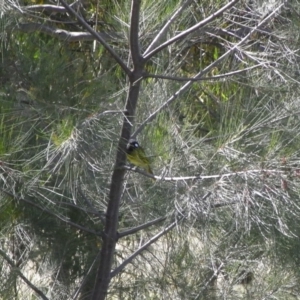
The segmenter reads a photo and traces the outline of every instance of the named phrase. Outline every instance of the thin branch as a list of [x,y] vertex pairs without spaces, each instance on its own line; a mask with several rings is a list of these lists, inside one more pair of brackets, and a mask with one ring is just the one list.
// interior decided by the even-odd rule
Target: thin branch
[[181,14],[185,9],[192,1],[193,0],[188,0],[178,8],[173,14],[162,28],[158,33],[146,50],[143,55],[144,56],[148,54],[149,52],[153,50],[153,49],[160,41],[166,34],[170,26]]
[[200,290],[199,294],[198,294],[196,299],[201,296],[203,292],[214,279],[216,279],[222,268],[224,264],[225,263],[221,263],[217,270],[216,269],[210,278],[209,278],[205,284]]
[[84,195],[83,191],[82,191],[80,186],[78,186],[77,189],[79,193],[84,200],[88,205],[93,212],[93,213],[97,215],[102,223],[105,224],[105,214],[102,213],[97,210],[89,199]]
[[170,177],[160,176],[153,176],[150,174],[136,167],[124,166],[124,169],[133,171],[134,172],[141,174],[150,178],[153,178],[157,180],[168,181],[176,181],[195,180],[216,179],[218,178],[229,177],[254,173],[281,174],[285,174],[285,171],[282,171],[273,169],[267,170],[269,169],[258,169],[243,171],[228,173],[224,174],[212,175],[204,176],[200,175],[190,176]]
[[232,201],[230,202],[216,203],[211,205],[212,210],[213,209],[216,208],[225,207],[223,206],[228,206],[239,203],[239,201]]
[[6,254],[1,248],[0,250],[0,254],[8,263],[12,268],[14,272],[16,272],[21,279],[38,295],[44,300],[48,300],[50,299],[46,297],[43,292],[30,282],[23,274],[20,270],[14,263]]
[[[46,4],[42,5],[35,5],[23,6],[20,8],[24,11],[32,11],[30,12],[36,11],[41,12],[39,11],[46,12],[44,11],[51,13],[63,13],[67,12],[66,8],[61,6]],[[77,1],[72,4],[70,4],[70,7],[74,7],[74,4],[79,4],[79,1]]]
[[[193,79],[198,79],[209,72],[212,69],[221,63],[227,56],[233,52],[240,46],[261,26],[275,14],[277,13],[277,11],[281,9],[281,7],[285,4],[282,4],[278,7],[271,13],[265,18],[256,26],[242,39],[230,49],[216,60],[193,77]],[[193,81],[190,81],[185,84],[177,91],[162,105],[147,118],[132,135],[133,136],[137,136],[143,129],[146,125],[154,119],[158,113],[172,103],[177,97],[188,89],[193,83]]]
[[41,210],[42,211],[54,216],[60,220],[68,224],[69,225],[81,230],[82,231],[90,233],[97,236],[101,236],[101,234],[97,232],[90,229],[84,227],[66,219],[52,212],[46,208],[39,205],[27,199],[20,197],[18,197],[11,193],[3,189],[0,190],[16,200],[24,202],[29,204]]
[[88,279],[89,276],[94,267],[95,263],[99,260],[100,255],[100,251],[99,250],[95,258],[88,271],[86,272],[84,277],[80,285],[76,290],[73,295],[71,299],[74,300],[76,300],[80,294],[80,293]]
[[[253,169],[255,170],[250,170],[235,172],[222,174],[216,175],[210,175],[206,176],[198,175],[194,176],[168,177],[160,176],[156,176],[154,177],[158,180],[169,181],[176,181],[195,180],[200,180],[213,179],[224,178],[229,177],[242,175],[256,173],[261,173],[268,174],[269,176],[274,174],[278,175],[279,174],[286,174],[286,171],[284,171],[273,169]],[[135,171],[139,173],[141,171],[133,169],[133,171]]]
[[72,8],[64,1],[66,0],[60,0],[60,1],[70,14],[77,18],[78,22],[98,40],[111,55],[121,67],[128,76],[132,75],[131,74],[131,72],[129,69],[123,61],[110,45],[106,43],[106,42],[90,25]]
[[206,193],[201,199],[201,201],[202,201],[206,200],[210,195],[211,197],[212,192],[210,191]]
[[[90,33],[86,32],[72,32],[65,30],[56,28],[42,24],[36,23],[27,23],[23,24],[19,24],[15,27],[13,29],[17,28],[18,31],[29,33],[38,31],[49,35],[59,40],[68,42],[83,41],[93,41],[96,39],[95,36]],[[110,40],[120,38],[117,34],[111,33],[102,32],[97,34],[106,42]]]
[[151,78],[164,79],[178,81],[189,81],[193,82],[202,81],[213,81],[218,80],[232,76],[257,68],[261,66],[261,64],[258,64],[251,67],[246,68],[242,70],[238,70],[222,74],[217,75],[210,77],[193,78],[187,77],[180,77],[163,75],[149,74],[144,75],[143,78]]
[[94,208],[89,210],[78,206],[78,205],[71,203],[66,202],[62,202],[54,201],[52,200],[53,203],[57,205],[63,205],[68,207],[68,206],[76,209],[80,211],[90,215],[94,215],[100,217],[104,217],[104,213],[100,211],[98,211]]
[[118,237],[121,238],[135,233],[139,231],[147,228],[165,220],[166,220],[166,217],[161,217],[141,225],[128,230],[122,231],[124,232],[119,233]]
[[183,218],[182,216],[180,219],[175,221],[165,228],[163,230],[153,237],[143,245],[130,256],[127,259],[111,272],[111,278],[115,276],[121,272],[131,261],[143,251],[147,249],[150,245],[156,242],[160,237],[164,235],[175,227]]
[[225,11],[235,5],[240,0],[233,0],[227,4],[217,11],[205,19],[188,29],[170,39],[144,56],[144,60],[147,61],[153,56],[168,46],[185,37],[191,33],[195,31],[204,26],[223,14],[224,12]]
[[124,115],[125,111],[123,110],[109,110],[107,111],[101,112],[92,114],[87,117],[82,121],[81,125],[84,126],[88,125],[90,122],[95,121],[99,121],[100,118],[102,118],[102,116],[109,114],[120,114]]
[[133,167],[125,165],[124,167],[123,165],[124,169],[125,169],[129,171],[133,171],[137,173],[141,174],[147,177],[152,179],[156,179],[160,177],[157,177],[151,174],[136,167]]

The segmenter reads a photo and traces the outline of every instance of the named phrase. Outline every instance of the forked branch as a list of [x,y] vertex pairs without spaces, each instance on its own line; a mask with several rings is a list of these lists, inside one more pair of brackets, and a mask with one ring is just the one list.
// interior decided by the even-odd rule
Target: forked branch
[[[281,9],[284,3],[279,6],[271,13],[269,14],[256,26],[242,39],[236,44],[216,60],[199,72],[189,81],[185,84],[179,89],[163,104],[146,119],[140,126],[131,136],[135,136],[139,134],[147,124],[154,120],[159,113],[168,106],[191,86],[194,82],[194,80],[198,80],[201,78],[215,67],[219,65],[219,64],[239,47],[245,43],[249,39],[251,35],[255,32],[274,15]],[[162,50],[162,44],[160,47],[156,48],[153,52],[158,50]],[[152,52],[147,55],[150,56]]]

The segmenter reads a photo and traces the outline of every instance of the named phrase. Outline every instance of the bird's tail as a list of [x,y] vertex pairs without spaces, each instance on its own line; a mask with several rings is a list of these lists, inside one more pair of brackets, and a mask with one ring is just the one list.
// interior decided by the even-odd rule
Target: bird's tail
[[[150,166],[148,165],[147,167],[147,171],[149,174],[154,175],[154,174]],[[157,179],[153,178],[151,179],[155,180]]]

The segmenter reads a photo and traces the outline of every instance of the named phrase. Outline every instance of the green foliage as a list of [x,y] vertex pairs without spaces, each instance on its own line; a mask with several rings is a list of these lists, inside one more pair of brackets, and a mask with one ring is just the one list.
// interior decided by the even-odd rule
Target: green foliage
[[[175,77],[191,77],[216,61],[245,36],[237,31],[242,28],[254,28],[261,13],[241,3],[187,38],[176,42],[153,57],[144,68],[148,73],[167,76],[169,80],[148,77],[142,82],[134,129],[138,129],[149,116],[158,112],[155,119],[145,126],[138,139],[150,157],[155,175],[163,177],[154,183],[137,172],[127,171],[123,187],[118,228],[120,233],[160,217],[166,217],[164,224],[159,223],[118,240],[113,268],[117,267],[145,243],[175,220],[175,228],[140,254],[112,282],[109,296],[121,299],[238,299],[243,297],[233,289],[242,282],[241,273],[254,272],[255,285],[248,297],[265,298],[272,294],[285,298],[285,291],[276,292],[280,277],[286,284],[299,281],[298,263],[299,173],[299,152],[298,83],[295,79],[297,57],[291,48],[298,49],[297,42],[289,46],[275,30],[286,30],[287,24],[276,23],[281,17],[280,11],[270,26],[262,29],[205,74],[201,81],[194,82],[185,94],[178,92],[185,82],[175,81]],[[124,111],[128,79],[103,46],[89,42],[63,42],[41,32],[27,34],[11,30],[8,42],[2,45],[2,61],[4,68],[0,69],[0,189],[5,190],[0,205],[2,247],[17,266],[26,273],[31,263],[39,276],[29,279],[53,299],[70,299],[82,282],[81,299],[89,298],[94,285],[98,256],[109,197],[111,174],[115,166],[115,158]],[[131,68],[129,42],[130,2],[126,1],[83,2],[81,13],[86,19],[97,16],[99,23],[94,25],[97,30],[118,33],[120,38],[108,41],[119,56]],[[181,2],[171,1],[143,1],[140,22],[139,42],[143,53]],[[199,3],[193,2],[170,26],[169,31],[157,45],[196,24],[224,5],[225,1],[206,1]],[[2,284],[0,288],[0,298],[7,299],[12,295],[21,299],[23,294],[16,289],[18,276],[6,266],[5,256],[1,255]],[[62,22],[57,29],[83,31],[79,25]],[[49,22],[49,15],[44,12],[35,14]],[[34,15],[23,14],[22,19],[32,22]],[[294,28],[298,30],[295,13],[291,18]],[[71,21],[66,15],[61,14],[62,21]],[[166,103],[175,94],[176,101]],[[52,279],[46,282],[42,281],[47,276]],[[286,271],[277,273],[281,267]],[[261,269],[266,264],[267,271]]]
[[59,146],[64,142],[68,140],[71,136],[74,129],[74,125],[73,123],[74,119],[70,118],[67,116],[65,119],[59,120],[59,122],[56,129],[53,133],[51,137],[51,139],[54,145],[58,147]]
[[15,201],[14,201],[9,197],[3,197],[1,202],[0,219],[1,220],[0,227],[2,232],[6,232],[4,231],[10,232],[14,225],[18,223],[21,218],[22,220],[23,216],[22,211]]

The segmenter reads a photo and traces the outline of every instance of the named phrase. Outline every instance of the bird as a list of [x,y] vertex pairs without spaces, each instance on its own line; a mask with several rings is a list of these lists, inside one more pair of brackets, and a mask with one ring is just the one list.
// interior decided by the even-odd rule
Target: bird
[[149,174],[153,175],[153,172],[151,168],[149,159],[147,158],[144,150],[139,144],[136,140],[131,139],[127,145],[127,160],[134,165],[142,168],[148,172]]

